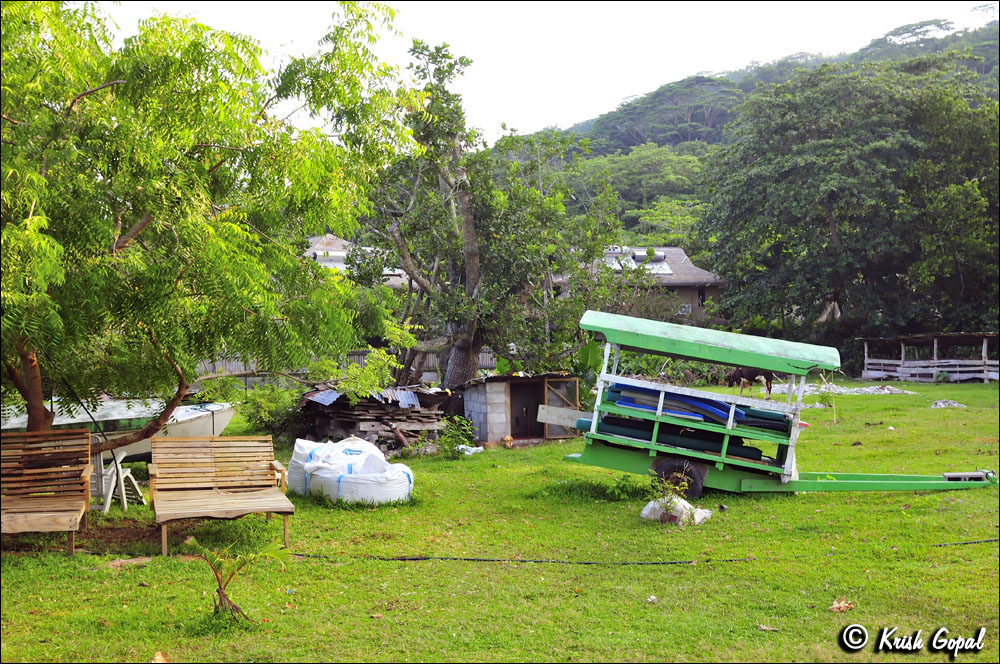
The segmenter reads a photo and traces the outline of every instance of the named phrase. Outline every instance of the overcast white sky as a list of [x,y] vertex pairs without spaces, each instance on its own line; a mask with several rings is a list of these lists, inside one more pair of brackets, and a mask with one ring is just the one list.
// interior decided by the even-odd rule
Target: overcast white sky
[[[386,36],[378,47],[383,58],[403,67],[412,37],[434,44],[448,42],[453,54],[469,56],[474,63],[456,89],[463,95],[468,119],[492,141],[500,134],[502,121],[523,133],[552,126],[563,128],[612,110],[626,97],[648,93],[662,85],[696,73],[735,70],[754,62],[767,62],[799,52],[834,54],[854,51],[898,26],[929,19],[949,19],[958,27],[980,25],[997,15],[995,2],[617,2],[386,2],[397,11],[395,25],[402,37]],[[192,17],[213,27],[253,36],[276,63],[289,56],[314,52],[330,21],[335,2],[152,2],[99,3],[118,25],[121,38],[135,33],[138,20],[157,13]],[[992,6],[992,14],[972,11],[985,3]]]

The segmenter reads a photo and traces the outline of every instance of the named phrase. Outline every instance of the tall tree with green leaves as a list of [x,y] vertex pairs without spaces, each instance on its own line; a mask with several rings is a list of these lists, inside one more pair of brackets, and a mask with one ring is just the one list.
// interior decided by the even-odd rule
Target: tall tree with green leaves
[[[5,407],[20,397],[27,406],[29,430],[48,428],[54,415],[45,405],[50,392],[75,392],[91,402],[104,395],[164,398],[166,409],[139,433],[116,441],[115,447],[143,438],[161,426],[198,376],[201,361],[230,359],[256,363],[259,372],[302,368],[313,359],[340,355],[359,342],[354,324],[359,296],[354,285],[300,257],[307,235],[328,229],[350,232],[374,174],[408,141],[393,73],[377,63],[369,49],[377,25],[391,17],[389,9],[344,3],[318,55],[294,60],[273,76],[261,67],[259,46],[250,38],[218,31],[185,19],[151,18],[118,50],[112,48],[104,21],[92,4],[5,2],[2,9],[2,387]],[[295,98],[310,112],[330,120],[324,129],[297,129],[274,114],[276,103]]]
[[[597,184],[579,216],[567,213],[568,190],[556,167],[562,167],[571,143],[550,134],[531,138],[506,137],[487,150],[466,122],[460,96],[450,90],[451,82],[471,64],[467,58],[452,56],[446,46],[431,47],[418,41],[411,51],[414,61],[411,70],[427,97],[427,106],[410,117],[414,137],[422,150],[396,161],[385,174],[361,239],[382,248],[385,262],[403,267],[410,283],[404,316],[422,326],[422,337],[403,364],[409,365],[417,352],[439,353],[443,385],[456,388],[476,375],[480,350],[485,346],[535,367],[548,366],[571,354],[584,304],[606,296],[613,277],[600,261],[605,246],[617,240],[619,225],[613,214],[614,201],[608,186]],[[377,278],[382,270],[366,270]]]
[[760,88],[740,107],[732,131],[734,141],[717,152],[709,168],[714,197],[702,224],[703,237],[712,245],[716,270],[728,281],[722,302],[739,321],[761,316],[836,341],[859,334],[887,334],[912,331],[997,329],[997,216],[998,177],[997,103],[982,94],[956,56],[933,56],[896,63],[868,64],[855,67],[824,66],[799,73],[785,84]]

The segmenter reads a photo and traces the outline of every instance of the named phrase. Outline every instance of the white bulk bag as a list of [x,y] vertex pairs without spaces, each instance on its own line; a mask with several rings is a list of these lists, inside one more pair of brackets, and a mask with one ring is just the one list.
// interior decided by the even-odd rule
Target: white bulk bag
[[303,439],[296,439],[293,450],[292,456],[288,466],[287,481],[289,490],[297,494],[306,495],[306,474],[304,469],[304,465],[314,451],[324,446],[326,444]]
[[[356,437],[350,437],[336,443],[316,443],[297,439],[289,469],[289,488],[302,495],[321,494],[333,501],[342,500],[354,502],[381,503],[408,499],[413,483],[413,472],[403,464],[389,464],[379,448],[367,441]],[[295,482],[291,479],[293,466],[296,470]]]
[[344,472],[335,473],[325,469],[319,469],[309,475],[309,492],[315,494],[320,493],[332,501],[343,500],[347,502],[361,502],[373,504],[408,500],[412,487],[412,471],[404,464],[386,464],[385,469],[380,472],[359,472],[353,467]]

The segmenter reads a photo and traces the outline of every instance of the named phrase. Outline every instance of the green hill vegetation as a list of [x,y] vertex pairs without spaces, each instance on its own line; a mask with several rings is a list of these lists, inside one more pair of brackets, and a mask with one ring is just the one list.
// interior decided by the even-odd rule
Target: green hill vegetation
[[828,57],[804,53],[795,54],[770,63],[752,63],[743,69],[716,75],[697,75],[666,84],[646,95],[625,101],[616,110],[572,126],[568,131],[589,139],[593,155],[601,155],[627,151],[635,146],[647,143],[663,146],[698,140],[712,144],[724,141],[723,127],[732,120],[732,111],[760,84],[777,84],[786,82],[800,69],[812,69],[825,64],[845,64],[856,65],[867,62],[896,61],[950,51],[966,53],[972,57],[962,63],[976,74],[979,83],[994,100],[998,95],[998,51],[1000,44],[997,20],[977,29],[955,31],[948,21],[931,20],[896,28],[854,53]]

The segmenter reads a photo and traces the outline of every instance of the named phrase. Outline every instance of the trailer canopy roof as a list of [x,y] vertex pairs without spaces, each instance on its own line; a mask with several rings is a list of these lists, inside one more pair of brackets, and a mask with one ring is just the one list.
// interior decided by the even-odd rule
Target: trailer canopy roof
[[812,369],[834,370],[840,367],[840,353],[834,348],[662,322],[588,310],[581,319],[580,326],[627,350],[736,366],[749,367],[796,375],[805,375]]

